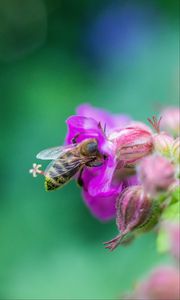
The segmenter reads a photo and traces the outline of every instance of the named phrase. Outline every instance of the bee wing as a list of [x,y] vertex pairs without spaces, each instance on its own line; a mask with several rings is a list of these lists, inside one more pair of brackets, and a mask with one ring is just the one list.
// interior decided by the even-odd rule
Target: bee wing
[[74,175],[84,163],[84,160],[80,158],[73,159],[72,161],[67,162],[67,160],[63,158],[58,158],[60,159],[54,160],[45,168],[44,174],[45,176],[49,176],[52,178],[59,176],[62,176],[69,173],[70,172]]
[[74,149],[75,147],[74,143],[69,145],[60,146],[56,147],[50,148],[43,150],[36,155],[37,160],[38,159],[45,160],[54,160],[58,158],[64,154],[68,151]]

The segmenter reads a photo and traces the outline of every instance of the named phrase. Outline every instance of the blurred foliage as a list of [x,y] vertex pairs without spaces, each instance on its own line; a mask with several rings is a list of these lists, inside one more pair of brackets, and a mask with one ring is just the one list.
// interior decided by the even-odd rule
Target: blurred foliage
[[48,194],[44,190],[43,178],[31,179],[28,171],[35,159],[36,153],[45,148],[63,143],[66,132],[65,119],[75,113],[76,106],[84,102],[117,112],[127,113],[133,117],[144,121],[153,114],[157,114],[161,107],[178,103],[178,8],[178,1],[88,1],[28,0],[24,1],[16,0],[0,0],[0,52],[1,146],[1,163],[0,234],[0,299],[113,299],[133,285],[134,280],[158,262],[169,259],[156,253],[155,234],[151,233],[137,239],[131,246],[119,248],[113,253],[106,252],[101,243],[115,235],[115,222],[103,224],[93,218],[85,206],[81,197],[80,190],[73,181],[61,190]]

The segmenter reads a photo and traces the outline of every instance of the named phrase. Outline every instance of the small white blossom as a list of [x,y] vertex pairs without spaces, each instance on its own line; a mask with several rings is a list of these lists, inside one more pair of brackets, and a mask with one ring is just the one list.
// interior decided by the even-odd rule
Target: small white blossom
[[42,174],[43,171],[39,169],[43,166],[40,164],[38,164],[34,163],[33,166],[33,168],[29,170],[29,173],[31,173],[33,177],[37,177],[37,174]]

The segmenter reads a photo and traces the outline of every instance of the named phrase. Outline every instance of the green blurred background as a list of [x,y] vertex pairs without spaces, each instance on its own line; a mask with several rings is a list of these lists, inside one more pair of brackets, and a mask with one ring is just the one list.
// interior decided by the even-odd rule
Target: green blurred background
[[73,181],[61,190],[48,194],[44,190],[43,178],[32,179],[28,171],[35,159],[36,153],[45,148],[62,144],[66,133],[65,119],[74,113],[77,106],[85,101],[116,113],[126,113],[137,119],[144,121],[166,105],[178,105],[178,44],[179,40],[178,23],[178,1],[153,0],[149,1],[133,1],[39,0],[0,0],[0,56],[1,144],[0,153],[1,157],[0,180],[1,191],[0,204],[0,299],[114,299],[133,286],[134,282],[156,264],[169,259],[156,253],[155,233],[151,233],[138,238],[131,246],[119,248],[111,254],[103,248],[102,242],[112,238],[116,233],[115,221],[103,224],[94,218],[83,203],[80,190]]

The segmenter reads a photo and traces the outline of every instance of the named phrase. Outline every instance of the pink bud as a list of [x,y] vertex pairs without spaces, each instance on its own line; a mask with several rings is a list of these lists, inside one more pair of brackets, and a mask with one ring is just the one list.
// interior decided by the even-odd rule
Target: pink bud
[[172,145],[172,156],[175,161],[175,162],[179,163],[180,161],[180,138],[178,138],[180,137],[176,138]]
[[159,155],[152,155],[145,158],[143,158],[139,165],[138,171],[140,179],[146,192],[150,194],[151,196],[155,196],[157,192],[166,191],[175,180],[175,171],[174,167],[171,162],[164,157],[163,157]]
[[133,186],[126,189],[117,200],[117,206],[116,204],[117,212],[117,218],[116,220],[118,228],[120,231],[124,232],[132,230],[138,226],[140,224],[144,223],[144,222],[147,218],[147,214],[149,214],[149,209],[151,208],[152,202],[144,193],[144,192],[141,186]]
[[125,166],[129,164],[135,164],[138,160],[147,155],[151,153],[153,146],[152,139],[152,135],[151,131],[147,129],[148,127],[144,125],[135,124],[130,127],[127,127],[121,130],[117,130],[112,133],[108,138],[115,146],[118,159],[123,162]]
[[163,266],[156,268],[150,275],[147,279],[139,283],[136,287],[134,293],[130,298],[131,299],[155,300],[176,300],[180,299],[180,289],[179,280],[180,276],[179,271],[177,268],[170,266]]
[[107,248],[108,248],[112,251],[120,244],[122,244],[126,240],[126,236],[132,237],[131,233],[140,229],[143,231],[149,230],[151,228],[155,225],[157,221],[157,217],[159,216],[159,210],[155,211],[152,200],[145,194],[141,186],[133,186],[125,189],[123,193],[117,198],[117,205],[116,203],[117,215],[116,220],[117,226],[120,232],[118,236],[110,241],[105,243]]
[[162,111],[161,114],[162,118],[161,123],[161,128],[176,137],[180,135],[180,109],[177,107],[168,107]]
[[154,150],[159,153],[166,156],[170,156],[171,152],[171,150],[173,142],[173,138],[164,132],[160,132],[153,135],[153,140]]

